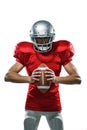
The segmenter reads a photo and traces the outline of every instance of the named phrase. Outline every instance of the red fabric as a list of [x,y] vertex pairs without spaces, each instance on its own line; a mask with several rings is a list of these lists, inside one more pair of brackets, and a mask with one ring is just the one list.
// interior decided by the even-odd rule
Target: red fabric
[[[15,49],[14,58],[15,56],[16,60],[25,66],[27,71],[28,75],[31,75],[33,70],[37,68],[41,63],[45,63],[48,67],[54,71],[57,76],[61,75],[60,74],[62,65],[64,65],[68,63],[72,60],[72,56],[74,55],[74,50],[72,45],[69,41],[61,40],[62,41],[53,42],[53,46],[51,51],[43,54],[44,53],[39,53],[34,50],[33,47],[32,43],[26,42],[24,42],[18,43]],[[61,104],[59,90],[59,84],[56,84],[52,83],[50,89],[46,92],[48,93],[43,94],[41,93],[35,84],[29,84],[29,88],[28,91],[25,105],[25,109],[27,109],[37,111],[60,111],[62,109]]]

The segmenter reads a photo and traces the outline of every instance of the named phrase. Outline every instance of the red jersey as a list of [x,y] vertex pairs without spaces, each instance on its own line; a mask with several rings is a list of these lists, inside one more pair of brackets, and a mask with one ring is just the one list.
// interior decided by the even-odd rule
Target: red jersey
[[[61,67],[64,65],[65,65],[71,61],[74,54],[74,50],[72,45],[69,41],[63,40],[59,40],[61,41],[53,42],[52,45],[52,50],[48,52],[44,53],[40,53],[34,50],[33,45],[32,43],[28,42],[21,42],[17,44],[15,51],[14,57],[16,58],[17,62],[19,62],[25,66],[28,74],[29,76],[31,75],[33,70],[37,68],[41,63],[45,63],[48,67],[54,71],[56,76],[59,76],[61,71]],[[59,90],[59,84],[57,83],[52,83],[50,89],[45,93],[44,94],[40,92],[36,85],[37,84],[31,83],[30,82],[29,86],[26,100],[25,107],[26,110],[43,111],[60,111],[62,109],[61,104]]]

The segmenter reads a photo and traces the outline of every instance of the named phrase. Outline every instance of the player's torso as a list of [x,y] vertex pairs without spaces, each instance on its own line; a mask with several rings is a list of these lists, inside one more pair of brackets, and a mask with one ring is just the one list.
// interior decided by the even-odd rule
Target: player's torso
[[[61,59],[60,55],[56,52],[54,45],[52,49],[50,52],[44,53],[40,53],[36,52],[33,48],[33,52],[32,50],[30,54],[29,53],[29,58],[28,59],[26,68],[29,75],[31,75],[32,71],[37,68],[40,64],[45,63],[48,67],[54,71],[56,75],[59,75],[61,70]],[[32,48],[34,47],[32,46],[31,46]]]
[[[20,59],[22,64],[26,67],[28,74],[31,75],[33,70],[37,68],[40,64],[45,63],[48,67],[54,71],[56,75],[59,75],[61,71],[61,66],[65,64],[64,63],[67,55],[63,52],[68,49],[69,52],[68,55],[73,55],[73,51],[69,48],[71,48],[71,44],[68,42],[64,41],[60,41],[58,42],[54,42],[53,45],[52,50],[50,52],[46,53],[39,53],[34,50],[33,45],[28,42],[24,42],[18,45],[17,48],[16,52],[15,57]],[[38,90],[36,85],[34,84],[29,84],[29,88],[26,101],[25,109],[35,110],[40,111],[54,111],[61,110],[60,95],[58,89],[58,84],[53,84],[48,91],[44,94],[43,94]]]

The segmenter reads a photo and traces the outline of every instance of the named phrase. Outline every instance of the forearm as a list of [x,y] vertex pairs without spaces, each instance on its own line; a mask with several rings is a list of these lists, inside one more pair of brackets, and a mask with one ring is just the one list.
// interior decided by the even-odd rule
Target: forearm
[[68,75],[70,76],[61,77],[57,76],[55,81],[56,83],[67,84],[80,84],[81,82],[80,76],[74,75]]
[[10,73],[8,72],[5,77],[5,81],[9,82],[20,83],[29,83],[30,81],[30,77],[28,76],[23,76],[17,73],[13,72]]

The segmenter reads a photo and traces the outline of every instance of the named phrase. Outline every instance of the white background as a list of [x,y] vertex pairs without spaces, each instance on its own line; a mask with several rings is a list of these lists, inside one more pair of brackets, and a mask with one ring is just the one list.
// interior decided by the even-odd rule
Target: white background
[[[86,46],[87,42],[87,7],[86,0],[31,0],[0,0],[0,130],[23,130],[24,108],[26,97],[28,86],[28,84],[16,84],[4,82],[4,78],[5,74],[11,66],[11,65],[15,63],[15,58],[13,58],[13,52],[16,44],[20,41],[24,41],[24,40],[28,41],[30,40],[29,36],[29,32],[32,25],[32,24],[38,20],[43,19],[50,21],[53,25],[56,31],[56,40],[65,39],[70,41],[73,43],[75,50],[75,55],[73,58],[73,62],[77,68],[82,78],[82,84],[80,85],[71,85],[73,86],[67,85],[60,85],[60,92],[62,107],[63,107],[62,114],[64,122],[65,130],[87,130],[87,78],[86,80],[87,75],[87,71],[86,67],[87,65],[86,60],[87,60],[86,56],[87,48]],[[47,123],[45,117],[42,117],[39,125],[38,130],[49,130],[48,124]],[[63,69],[61,74],[66,76],[66,74]],[[26,75],[25,69],[24,71],[23,69],[22,74]]]

